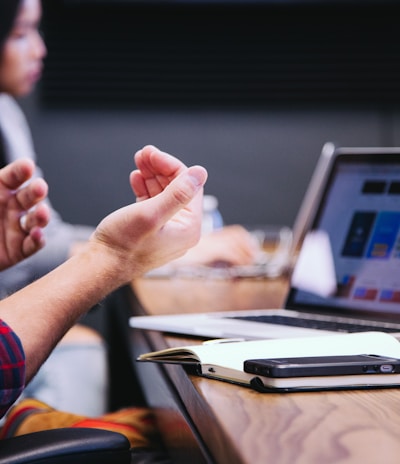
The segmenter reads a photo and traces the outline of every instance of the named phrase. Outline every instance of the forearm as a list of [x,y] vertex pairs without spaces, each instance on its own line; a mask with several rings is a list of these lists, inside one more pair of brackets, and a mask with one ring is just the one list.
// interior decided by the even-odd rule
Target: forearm
[[118,267],[112,254],[108,254],[96,249],[96,245],[91,245],[90,251],[81,253],[67,261],[52,272],[4,300],[0,302],[0,318],[10,325],[19,337],[23,345],[26,357],[27,378],[28,382],[63,335],[76,321],[83,314],[99,301],[114,290],[125,283],[126,277],[119,276]]

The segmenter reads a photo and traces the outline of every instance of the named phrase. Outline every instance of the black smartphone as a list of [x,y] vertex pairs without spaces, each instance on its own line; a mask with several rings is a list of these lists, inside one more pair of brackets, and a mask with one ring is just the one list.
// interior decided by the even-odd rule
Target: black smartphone
[[302,357],[259,359],[253,359],[244,361],[244,371],[248,373],[274,378],[304,377],[315,376],[361,375],[364,374],[392,374],[400,372],[400,359],[364,354],[366,355],[332,356]]

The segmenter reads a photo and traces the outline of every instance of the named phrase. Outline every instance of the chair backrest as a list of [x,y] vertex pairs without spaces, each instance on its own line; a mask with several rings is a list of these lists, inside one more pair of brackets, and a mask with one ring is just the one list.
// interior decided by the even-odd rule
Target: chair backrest
[[76,464],[129,464],[131,460],[130,443],[124,435],[114,432],[90,428],[62,428],[37,432],[6,439],[0,441],[0,464]]

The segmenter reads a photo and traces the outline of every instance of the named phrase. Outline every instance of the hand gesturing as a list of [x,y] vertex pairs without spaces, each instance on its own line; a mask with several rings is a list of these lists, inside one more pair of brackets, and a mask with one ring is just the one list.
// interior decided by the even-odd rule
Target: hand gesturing
[[24,185],[32,176],[34,171],[34,165],[32,161],[25,159],[20,159],[0,169],[0,270],[7,268],[38,251],[44,245],[44,241],[42,228],[46,226],[49,220],[50,214],[48,207],[40,203],[47,195],[48,188],[46,182],[42,179],[35,179],[28,184]]

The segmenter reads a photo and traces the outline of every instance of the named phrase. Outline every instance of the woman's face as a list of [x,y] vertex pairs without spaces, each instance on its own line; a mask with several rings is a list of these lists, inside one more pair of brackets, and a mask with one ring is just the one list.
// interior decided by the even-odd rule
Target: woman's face
[[42,13],[40,0],[22,0],[20,9],[10,34],[4,43],[0,58],[0,92],[5,92],[17,97],[23,96],[31,92],[34,86],[41,76],[43,64],[43,60],[47,51],[38,29]]

